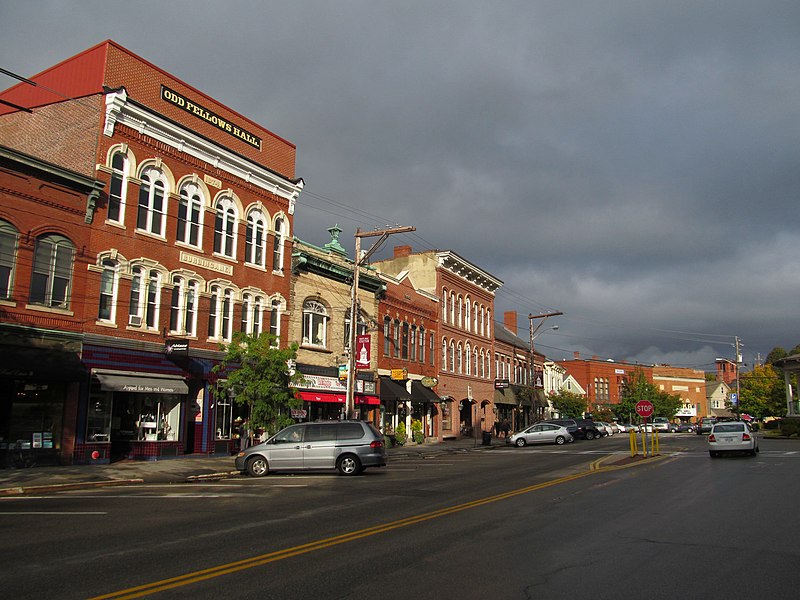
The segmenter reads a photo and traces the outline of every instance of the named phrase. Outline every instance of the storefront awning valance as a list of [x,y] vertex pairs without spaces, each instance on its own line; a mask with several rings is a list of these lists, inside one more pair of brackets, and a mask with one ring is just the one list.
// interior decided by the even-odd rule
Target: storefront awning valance
[[494,393],[494,404],[512,405],[516,406],[518,402],[514,393],[514,392],[509,389],[496,389]]
[[338,403],[342,404],[346,403],[346,395],[342,394],[308,391],[301,391],[296,394],[301,400],[311,402],[325,402]]
[[380,382],[380,397],[382,402],[393,401],[399,401],[403,402],[412,400],[412,394],[409,393],[404,386],[386,377],[381,377]]
[[94,374],[99,381],[103,390],[138,393],[163,394],[176,394],[181,395],[188,394],[188,386],[182,378],[176,377],[153,377],[99,373]]
[[414,380],[412,383],[412,400],[420,402],[435,403],[441,400],[439,396],[429,388],[425,387],[421,382]]

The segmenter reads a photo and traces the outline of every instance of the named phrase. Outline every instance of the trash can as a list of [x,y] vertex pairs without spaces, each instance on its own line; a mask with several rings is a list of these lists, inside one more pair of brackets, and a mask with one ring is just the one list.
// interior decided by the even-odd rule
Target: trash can
[[489,431],[483,431],[482,434],[482,445],[489,446],[491,445],[492,433]]

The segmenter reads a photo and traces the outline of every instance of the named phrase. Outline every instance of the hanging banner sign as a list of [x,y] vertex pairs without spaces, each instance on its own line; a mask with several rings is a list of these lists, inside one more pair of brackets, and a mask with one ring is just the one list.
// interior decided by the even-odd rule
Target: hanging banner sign
[[370,366],[370,359],[371,339],[369,334],[358,335],[356,341],[356,369],[368,369]]

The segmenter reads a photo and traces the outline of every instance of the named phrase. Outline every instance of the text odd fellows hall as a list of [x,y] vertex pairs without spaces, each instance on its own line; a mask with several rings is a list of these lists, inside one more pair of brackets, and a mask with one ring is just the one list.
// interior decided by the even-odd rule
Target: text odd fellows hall
[[[56,330],[81,367],[68,374],[72,385],[61,408],[59,423],[16,418],[27,409],[3,398],[4,439],[33,440],[33,434],[48,434],[62,462],[103,462],[124,457],[145,458],[231,451],[236,409],[229,398],[217,400],[211,392],[215,382],[211,369],[223,358],[219,348],[238,330],[253,334],[270,331],[286,344],[294,208],[304,183],[295,176],[296,146],[109,40],[36,75],[0,94],[0,144],[79,176],[99,181],[101,189],[80,210],[81,228],[47,212],[53,204],[44,199],[19,196],[0,207],[0,231],[15,252],[1,254],[11,275],[2,296],[1,342],[28,343]],[[42,254],[32,276],[26,269],[25,252]],[[39,216],[36,228],[24,221],[32,212]]]

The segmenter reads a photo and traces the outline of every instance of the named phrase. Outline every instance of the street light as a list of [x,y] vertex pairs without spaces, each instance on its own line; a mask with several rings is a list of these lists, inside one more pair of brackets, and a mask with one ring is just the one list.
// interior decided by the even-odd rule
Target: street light
[[[530,359],[529,370],[530,372],[529,381],[533,390],[533,394],[535,397],[535,383],[534,378],[535,374],[534,353],[534,341],[542,332],[559,329],[557,324],[543,331],[541,329],[549,317],[563,315],[563,312],[557,311],[537,315],[529,314],[529,321],[530,341],[529,345]],[[534,319],[542,319],[535,328],[534,327]]]

